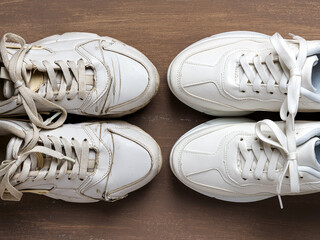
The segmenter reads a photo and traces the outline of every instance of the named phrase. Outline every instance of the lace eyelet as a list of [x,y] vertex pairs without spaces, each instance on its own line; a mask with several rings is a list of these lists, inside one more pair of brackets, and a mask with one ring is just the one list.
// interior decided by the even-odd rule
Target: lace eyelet
[[268,137],[269,138],[271,138],[270,134]]
[[71,179],[72,178],[68,178],[66,179],[70,181]]
[[84,179],[79,178],[80,181],[84,181]]
[[245,181],[248,179],[246,178],[241,178]]
[[242,93],[245,93],[247,91],[241,90]]
[[257,137],[253,140],[257,141],[259,139]]
[[76,139],[73,137],[70,139],[73,141]]
[[72,99],[70,98],[66,98],[67,101],[70,101]]
[[271,94],[271,95],[275,93],[273,92],[268,93]]
[[300,179],[303,179],[305,177],[301,176]]
[[256,179],[259,181],[262,179],[258,178]]
[[83,141],[87,142],[88,141],[86,137]]
[[285,178],[289,178],[289,176],[285,176]]
[[243,141],[245,139],[241,138],[240,137],[240,141]]
[[256,93],[260,93],[260,91],[255,91]]

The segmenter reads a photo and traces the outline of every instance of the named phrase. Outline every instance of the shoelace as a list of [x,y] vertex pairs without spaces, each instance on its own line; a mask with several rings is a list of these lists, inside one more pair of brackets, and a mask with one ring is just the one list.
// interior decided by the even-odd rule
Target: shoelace
[[[278,55],[278,60],[283,71],[281,74],[276,68],[271,55],[266,58],[266,65],[271,74],[269,75],[265,73],[258,55],[254,59],[254,66],[258,74],[255,76],[252,72],[244,56],[241,56],[240,60],[240,64],[244,70],[245,74],[240,83],[240,90],[245,91],[246,85],[248,80],[253,83],[253,90],[258,91],[262,82],[267,85],[267,90],[269,93],[273,93],[274,85],[276,82],[279,86],[279,90],[287,95],[280,109],[280,116],[282,120],[286,121],[286,133],[284,134],[275,123],[269,120],[258,122],[256,128],[256,133],[261,140],[282,150],[286,155],[285,157],[287,161],[282,175],[278,184],[277,191],[281,208],[283,208],[282,200],[280,196],[281,192],[281,187],[283,179],[287,171],[289,170],[291,192],[300,192],[298,166],[296,156],[296,144],[294,120],[298,110],[300,94],[302,94],[313,101],[320,102],[320,96],[302,87],[301,84],[302,67],[304,66],[307,56],[307,44],[306,40],[298,36],[293,36],[293,39],[297,40],[299,44],[299,50],[297,55],[291,50],[283,38],[277,32],[269,39]],[[278,141],[278,143],[264,137],[261,129],[261,125],[266,124],[274,133]]]
[[[282,69],[282,73],[278,68],[274,62],[274,57],[270,53],[265,59],[265,65],[270,73],[269,75],[263,67],[261,58],[257,54],[253,59],[253,65],[257,73],[256,75],[252,70],[244,54],[240,57],[240,65],[245,73],[240,81],[240,91],[246,92],[248,79],[252,84],[253,91],[260,92],[261,84],[265,84],[267,92],[273,95],[275,84],[279,85],[279,89],[283,94],[287,94],[292,97],[288,98],[289,103],[284,103],[283,106],[287,105],[287,110],[293,111],[299,107],[297,105],[299,98],[301,83],[301,71],[307,57],[307,45],[306,40],[298,36],[293,36],[293,38],[299,42],[299,50],[297,58],[282,37],[277,33],[269,38],[273,46],[278,55],[277,61],[278,60]],[[283,108],[284,114],[286,109]]]
[[256,75],[251,69],[245,55],[242,55],[239,60],[241,66],[245,74],[241,77],[239,88],[241,92],[246,92],[248,80],[252,85],[253,90],[259,93],[261,88],[261,84],[265,84],[268,93],[273,94],[274,92],[275,84],[279,85],[280,92],[287,95],[287,96],[281,107],[280,114],[282,119],[286,120],[289,112],[294,119],[298,109],[300,94],[315,102],[320,103],[320,95],[309,90],[301,86],[301,73],[307,57],[307,41],[301,37],[292,35],[294,39],[298,41],[299,45],[299,51],[296,57],[280,34],[276,33],[270,39],[272,44],[278,55],[277,61],[279,62],[283,72],[279,71],[274,61],[274,57],[270,54],[265,58],[265,64],[270,74],[267,73],[264,69],[259,55],[256,55],[253,60],[253,65],[257,73]]
[[[258,138],[256,139],[262,141],[262,147],[258,141],[254,141],[251,146],[251,151],[248,151],[248,147],[242,137],[239,143],[239,150],[245,162],[242,172],[242,178],[245,179],[249,178],[250,172],[254,170],[253,174],[256,179],[261,179],[266,169],[267,177],[270,180],[276,180],[278,164],[280,160],[283,165],[282,172],[278,180],[276,192],[279,199],[280,207],[283,208],[281,197],[281,191],[283,180],[289,170],[291,192],[298,192],[300,191],[298,166],[296,158],[296,144],[288,146],[293,142],[288,140],[288,136],[281,130],[277,124],[270,120],[264,120],[258,122],[255,127],[255,131]],[[262,130],[262,126],[266,126],[269,131],[270,129],[275,140],[265,134],[267,129]],[[256,158],[257,162],[254,167],[253,163]],[[272,149],[273,147],[277,149]]]
[[[3,63],[10,76],[10,80],[14,83],[15,92],[18,96],[18,103],[22,103],[32,123],[41,128],[50,129],[56,128],[62,125],[66,119],[67,113],[64,108],[52,102],[53,99],[57,101],[62,100],[67,95],[67,99],[73,99],[77,94],[82,101],[85,97],[86,92],[85,75],[85,65],[82,59],[76,63],[72,61],[65,62],[63,61],[55,61],[56,66],[52,66],[52,64],[47,61],[42,62],[25,59],[25,56],[32,47],[32,45],[26,45],[25,40],[19,36],[11,33],[9,33],[4,35],[0,43],[0,52]],[[28,67],[24,60],[30,62],[29,67],[36,67],[37,70],[41,72],[46,72],[48,76],[48,80],[44,91],[37,93],[29,89],[27,80],[28,78],[27,67]],[[36,102],[40,105],[56,111],[58,112],[44,122],[37,109]],[[20,49],[15,52],[9,61],[8,52],[6,45],[7,41],[11,43],[15,43],[20,45]],[[57,75],[55,71],[58,67],[61,70],[63,75],[59,87],[57,81]],[[71,76],[70,69],[73,74]]]
[[[59,179],[67,175],[70,181],[78,177],[81,181],[86,177],[89,155],[89,145],[87,140],[85,140],[80,143],[76,140],[72,138],[71,142],[62,137],[58,138],[51,136],[45,136],[41,134],[34,124],[32,129],[26,133],[25,140],[18,139],[15,146],[16,151],[13,152],[13,160],[4,160],[0,166],[0,195],[2,200],[8,200],[19,201],[23,194],[10,183],[10,180],[14,179],[21,183],[31,177],[35,181],[44,179],[45,180],[49,180],[55,178]],[[39,153],[47,156],[41,169],[38,169],[37,158]],[[42,142],[43,146],[36,145],[39,141]],[[19,148],[22,144],[23,140],[25,144],[20,148]],[[70,172],[70,168],[70,163],[72,168]]]

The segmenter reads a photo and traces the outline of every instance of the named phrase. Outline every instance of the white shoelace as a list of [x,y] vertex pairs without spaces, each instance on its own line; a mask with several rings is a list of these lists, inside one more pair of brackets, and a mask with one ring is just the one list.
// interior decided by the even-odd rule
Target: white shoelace
[[[57,179],[62,178],[67,175],[70,180],[77,178],[82,180],[86,177],[89,160],[89,145],[86,139],[80,143],[75,139],[68,140],[62,137],[58,138],[51,136],[46,136],[41,134],[34,124],[32,129],[28,131],[24,139],[17,139],[13,151],[13,159],[4,160],[0,166],[0,195],[2,200],[8,200],[19,201],[22,196],[22,192],[16,189],[10,182],[13,178],[20,184],[30,178],[34,181],[41,180],[49,180],[55,178]],[[38,161],[39,153],[44,155],[42,157],[46,156],[42,165],[39,170]],[[39,141],[42,145],[38,145]]]
[[[300,192],[298,165],[297,162],[295,149],[290,151],[288,136],[281,130],[277,124],[270,120],[264,120],[258,122],[255,127],[255,131],[258,138],[248,147],[243,138],[239,141],[239,149],[245,163],[242,169],[242,179],[248,179],[252,170],[254,178],[259,180],[263,178],[264,171],[266,171],[267,177],[270,181],[276,180],[276,173],[279,169],[279,164],[281,164],[281,169],[282,171],[278,180],[276,191],[279,199],[280,207],[283,208],[281,197],[282,182],[288,170],[289,170],[291,192]],[[271,130],[274,140],[270,135],[266,136],[266,130]],[[262,130],[263,125],[267,127],[267,129]],[[256,164],[252,163],[256,160]],[[263,144],[258,141],[259,139]]]
[[[64,108],[52,102],[52,100],[58,101],[63,99],[67,94],[67,99],[73,99],[77,94],[82,101],[85,97],[86,92],[85,73],[85,65],[82,59],[76,63],[72,61],[56,61],[54,66],[46,60],[42,62],[25,59],[25,56],[33,46],[29,45],[26,45],[25,40],[19,36],[11,33],[9,33],[4,35],[0,43],[0,52],[2,61],[10,76],[10,80],[14,83],[15,93],[18,97],[18,103],[22,103],[32,123],[41,128],[50,129],[56,128],[62,125],[66,119],[67,113]],[[41,72],[46,72],[48,77],[45,91],[39,92],[35,92],[29,89],[28,82],[28,70],[35,68]],[[44,122],[37,109],[36,102],[40,105],[56,111],[58,112]],[[20,45],[20,49],[15,52],[9,61],[8,52],[6,45],[8,41]],[[63,77],[60,80],[60,85],[58,85],[56,69],[61,69]],[[59,116],[59,117],[55,122],[54,120]]]
[[[282,120],[286,121],[286,130],[284,134],[279,127],[270,120],[259,121],[256,126],[256,133],[260,140],[279,149],[284,155],[286,162],[277,187],[277,192],[281,208],[283,208],[281,197],[281,187],[284,177],[289,169],[289,176],[290,180],[291,192],[298,193],[300,190],[298,166],[296,158],[296,142],[294,120],[298,110],[300,94],[316,102],[320,102],[320,96],[302,87],[301,86],[301,73],[307,57],[307,44],[306,40],[298,36],[293,36],[293,39],[297,40],[299,44],[299,50],[297,55],[291,50],[280,34],[276,33],[270,39],[273,46],[278,55],[278,60],[283,71],[282,74],[276,67],[272,55],[267,56],[265,60],[266,67],[271,74],[267,74],[263,67],[259,56],[254,56],[254,66],[257,72],[256,75],[253,73],[244,55],[240,56],[240,63],[245,73],[243,77],[240,81],[240,90],[244,92],[246,90],[248,79],[252,84],[253,90],[259,92],[262,83],[266,84],[266,91],[273,95],[275,82],[279,85],[279,90],[283,93],[287,95],[280,109],[280,116]],[[264,144],[264,154],[258,155],[258,151],[254,152],[255,156],[258,157],[258,165],[255,171],[256,177],[261,176],[265,164],[269,158],[268,175],[270,179],[274,178],[276,163],[280,156],[273,153],[270,147]],[[261,130],[261,125],[266,125],[276,136],[277,142],[266,137]],[[251,161],[252,164],[252,158],[250,157],[243,174],[246,176]],[[244,152],[244,144],[240,147]]]
[[[292,35],[294,39],[298,41],[299,45],[299,51],[297,57],[294,54],[290,49],[280,34],[276,33],[270,39],[272,44],[279,56],[275,59],[270,53],[263,61],[258,54],[253,59],[253,65],[257,73],[254,73],[251,69],[247,59],[243,54],[239,60],[240,65],[245,73],[240,80],[239,91],[246,92],[248,85],[248,80],[252,85],[252,87],[255,92],[259,93],[261,89],[261,84],[266,84],[266,91],[272,95],[274,92],[275,84],[279,85],[280,92],[287,95],[286,99],[283,103],[280,111],[281,117],[284,121],[287,117],[287,113],[291,113],[294,117],[298,111],[299,99],[300,94],[315,102],[320,103],[320,95],[301,86],[301,72],[307,57],[307,44],[306,40],[298,36]],[[282,69],[281,73],[274,62],[275,60],[279,62]],[[267,73],[263,67],[262,62],[263,62],[270,73]]]
[[[257,73],[256,75],[252,70],[245,55],[242,55],[239,62],[245,74],[241,77],[239,87],[241,91],[246,92],[248,80],[252,85],[253,91],[260,92],[261,84],[265,84],[268,93],[273,94],[274,90],[275,84],[279,85],[279,90],[284,94],[290,94],[290,99],[288,99],[289,103],[285,104],[290,112],[294,112],[294,110],[298,108],[297,103],[299,98],[301,83],[301,72],[307,57],[307,45],[306,40],[298,36],[293,36],[293,38],[299,42],[299,51],[297,57],[295,55],[281,36],[277,33],[270,38],[272,44],[278,55],[276,60],[278,60],[282,69],[282,73],[278,68],[274,62],[274,58],[271,53],[264,59],[265,65],[270,73],[267,73],[263,67],[262,60],[258,54],[253,59],[253,65]],[[282,112],[286,113],[285,107]]]

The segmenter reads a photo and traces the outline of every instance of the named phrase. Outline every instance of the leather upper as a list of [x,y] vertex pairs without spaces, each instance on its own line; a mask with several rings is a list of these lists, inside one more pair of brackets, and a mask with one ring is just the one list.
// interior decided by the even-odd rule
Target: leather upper
[[[72,180],[69,179],[67,173],[63,178],[47,180],[35,180],[31,177],[24,182],[20,183],[13,178],[11,182],[13,186],[20,190],[29,190],[33,189],[42,190],[47,190],[50,192],[43,194],[50,197],[67,201],[76,202],[94,202],[100,200],[112,201],[123,198],[129,193],[143,186],[154,178],[161,168],[161,153],[158,145],[150,136],[137,127],[124,122],[114,121],[114,122],[70,124],[65,124],[61,127],[53,130],[44,130],[39,133],[42,134],[59,138],[60,136],[70,141],[74,138],[79,142],[88,141],[91,150],[89,156],[95,162],[93,170],[89,171],[84,179],[77,178]],[[20,129],[25,132],[31,128],[28,123],[10,120],[7,124],[11,124],[13,128]]]
[[[243,140],[249,147],[252,142],[257,140],[255,133],[255,123],[247,119],[232,120],[220,119],[218,123],[214,121],[201,125],[200,129],[192,130],[180,139],[172,150],[171,161],[171,167],[176,176],[186,185],[202,193],[212,196],[237,197],[260,196],[273,196],[277,194],[276,191],[278,180],[283,170],[280,166],[276,174],[276,180],[270,182],[265,171],[260,179],[254,178],[254,168],[249,178],[245,179],[241,176],[242,168],[242,162],[239,149],[239,142]],[[306,151],[303,146],[320,131],[320,125],[316,122],[296,122],[297,141],[299,144],[297,152],[297,161],[299,166],[308,166],[319,172],[319,164],[314,165],[310,165],[310,157],[305,157],[310,155],[310,150]],[[303,172],[300,182],[301,194],[317,192],[320,190],[320,183],[319,178],[311,174]],[[289,179],[284,178],[282,186],[282,195],[291,194],[290,190]],[[281,122],[276,123],[284,130],[284,124]],[[270,137],[273,138],[272,132]]]
[[[59,71],[59,66],[55,63],[60,60],[65,61],[72,61],[76,62],[80,59],[84,60],[86,68],[92,70],[94,81],[93,86],[88,89],[84,100],[77,97],[70,99],[66,97],[60,101],[55,102],[63,107],[70,113],[85,115],[113,115],[118,116],[133,112],[147,104],[155,94],[158,88],[159,80],[157,71],[150,61],[141,53],[137,50],[117,40],[107,37],[101,37],[95,34],[85,33],[66,33],[62,35],[56,35],[31,43],[34,47],[26,54],[25,63],[30,65],[34,61],[42,62],[47,61]],[[0,114],[16,114],[25,112],[22,105],[18,103],[16,97],[0,102]],[[49,111],[51,110],[38,105],[39,111]],[[16,49],[8,47],[9,54],[15,53]]]
[[[239,59],[243,54],[254,72],[252,59],[257,55],[263,60],[270,54],[275,56],[275,62],[277,55],[270,41],[269,36],[263,34],[248,32],[232,32],[215,35],[202,40],[190,46],[183,51],[173,60],[168,73],[168,79],[169,85],[173,93],[182,101],[188,105],[200,111],[214,115],[243,115],[251,111],[279,111],[281,105],[286,96],[279,90],[279,86],[275,83],[275,89],[272,93],[266,92],[266,85],[261,85],[260,91],[254,91],[250,83],[245,92],[240,91],[239,86],[242,75],[245,74],[240,66]],[[302,96],[300,102],[299,111],[315,111],[319,110],[319,105]],[[308,50],[309,54],[314,54],[320,50],[320,45],[319,41],[308,41]],[[292,40],[286,40],[293,52],[298,52],[298,45],[296,41]]]

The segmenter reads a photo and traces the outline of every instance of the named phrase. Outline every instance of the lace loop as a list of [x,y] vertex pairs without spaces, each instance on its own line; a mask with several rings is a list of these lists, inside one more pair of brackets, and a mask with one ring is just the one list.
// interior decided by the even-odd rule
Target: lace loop
[[[281,188],[284,177],[289,169],[289,171],[291,192],[295,192],[296,193],[300,191],[299,177],[298,166],[296,158],[296,145],[295,138],[291,138],[291,140],[287,140],[292,136],[290,135],[286,134],[281,130],[277,124],[270,120],[264,120],[258,122],[255,127],[256,134],[260,140],[267,144],[275,147],[284,153],[286,162],[285,166],[281,174],[277,187],[277,193],[280,197],[281,192]],[[266,136],[264,130],[262,130],[262,126],[266,126],[272,133],[275,137],[275,140]],[[282,205],[282,200],[279,204]],[[289,127],[291,126],[286,126]]]
[[282,68],[287,68],[290,73],[289,79],[287,87],[287,96],[286,101],[284,101],[280,111],[281,111],[280,117],[281,115],[282,120],[286,120],[288,116],[287,113],[291,114],[294,118],[298,110],[299,101],[301,85],[301,74],[302,68],[306,60],[307,56],[307,45],[306,40],[298,36],[293,36],[294,39],[298,41],[299,45],[299,49],[297,57],[292,52],[289,47],[280,34],[276,33],[270,39],[270,40],[280,59],[281,59],[280,63],[282,66]]

